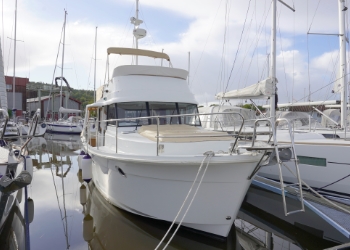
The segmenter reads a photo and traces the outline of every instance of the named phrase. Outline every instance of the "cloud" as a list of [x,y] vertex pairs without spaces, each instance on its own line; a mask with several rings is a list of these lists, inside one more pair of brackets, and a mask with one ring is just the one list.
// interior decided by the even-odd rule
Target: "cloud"
[[[212,101],[208,98],[223,90],[227,85],[229,89],[247,86],[258,81],[267,76],[268,70],[267,64],[270,51],[270,38],[271,12],[270,1],[228,1],[218,1],[150,0],[140,2],[141,13],[150,18],[163,17],[148,28],[143,24],[142,28],[148,29],[148,36],[139,42],[140,48],[162,51],[170,55],[174,67],[188,69],[188,52],[191,52],[190,65],[190,86],[199,102]],[[19,5],[18,32],[17,38],[25,42],[17,42],[16,75],[29,77],[33,81],[51,82],[56,59],[57,65],[61,64],[61,53],[57,56],[63,21],[63,13],[57,13],[58,7],[62,8],[68,5],[70,9],[67,26],[64,74],[74,88],[93,88],[94,49],[95,29],[98,23],[96,72],[97,86],[105,82],[106,62],[106,49],[111,46],[131,47],[133,44],[132,27],[127,16],[133,15],[135,0],[116,1],[106,0],[97,8],[96,3],[88,1],[79,7],[79,3],[61,2],[54,1],[49,5],[36,1],[31,6],[29,1],[25,1]],[[277,55],[277,73],[281,101],[288,101],[295,95],[302,98],[311,78],[311,82],[321,82],[319,72],[330,74],[327,58],[318,56],[328,53],[334,53],[318,47],[310,59],[301,44],[305,43],[307,31],[338,33],[338,21],[337,4],[332,2],[316,3],[295,0],[295,14],[278,2]],[[5,72],[11,75],[13,62],[13,44],[10,39],[5,39],[4,50]],[[13,32],[13,4],[4,6],[4,34],[9,37]],[[110,70],[123,63],[130,64],[132,59],[126,56],[117,56],[110,59]],[[120,11],[118,15],[107,17],[105,13],[116,13]],[[162,26],[163,21],[173,20],[166,26]],[[149,60],[153,64],[161,65],[159,61]],[[73,8],[80,8],[85,11],[76,12]],[[87,15],[91,9],[95,16]],[[307,64],[308,59],[311,63],[308,70]],[[285,1],[292,6],[293,1]],[[57,76],[61,70],[57,67]],[[185,25],[182,20],[189,20]],[[161,29],[154,29],[158,24]],[[51,13],[55,9],[56,13]]]

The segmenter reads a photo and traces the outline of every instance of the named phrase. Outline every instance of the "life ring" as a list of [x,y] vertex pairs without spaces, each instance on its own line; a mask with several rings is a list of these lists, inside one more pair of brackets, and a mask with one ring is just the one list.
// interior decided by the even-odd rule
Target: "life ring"
[[45,122],[44,124],[43,122],[41,125],[42,128],[45,128],[46,126]]

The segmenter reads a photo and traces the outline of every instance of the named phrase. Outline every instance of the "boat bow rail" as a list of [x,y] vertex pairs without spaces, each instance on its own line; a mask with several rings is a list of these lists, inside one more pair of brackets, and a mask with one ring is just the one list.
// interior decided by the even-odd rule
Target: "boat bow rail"
[[[210,115],[205,113],[185,114],[176,115],[154,116],[103,120],[99,121],[97,120],[85,119],[82,135],[83,141],[88,143],[92,147],[98,150],[104,150],[108,143],[108,151],[111,151],[111,147],[115,146],[115,153],[126,154],[125,150],[121,148],[119,144],[124,141],[123,137],[129,136],[139,142],[146,142],[149,152],[153,152],[153,156],[160,156],[164,151],[164,145],[184,143],[209,142],[222,142],[220,146],[224,145],[227,147],[217,151],[218,153],[231,155],[237,153],[238,141],[242,137],[241,134],[244,123],[244,119],[241,114],[234,112],[227,112],[224,114],[231,114],[238,115],[242,119],[241,126],[234,133],[230,133],[223,131],[208,131],[199,126],[194,126],[199,120],[199,115]],[[173,120],[190,119],[193,126],[179,123],[162,125],[162,121],[167,120]],[[126,131],[124,127],[120,127],[119,124],[126,121],[137,123]],[[113,134],[108,138],[115,137],[114,146],[110,141],[106,144],[106,131]],[[190,152],[193,149],[185,148],[181,148],[182,151]],[[90,130],[93,126],[97,129],[93,132]],[[214,146],[218,143],[212,143],[207,146]],[[103,133],[101,128],[106,128]],[[94,107],[89,107],[91,111]],[[150,125],[140,125],[146,123]],[[149,148],[154,146],[154,150]],[[255,151],[261,151],[259,148]]]

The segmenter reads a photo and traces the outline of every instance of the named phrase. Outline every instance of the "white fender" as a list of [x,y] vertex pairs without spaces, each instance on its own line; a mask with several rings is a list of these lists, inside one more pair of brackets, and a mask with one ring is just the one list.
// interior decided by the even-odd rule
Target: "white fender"
[[82,177],[85,182],[89,183],[91,181],[92,177],[92,160],[89,154],[87,154],[81,159],[82,173]]
[[27,203],[28,201],[28,219],[29,223],[32,223],[34,218],[34,203],[33,199],[29,198],[28,197]]
[[86,155],[84,151],[82,149],[80,153],[81,154],[79,154],[77,159],[78,161],[78,163],[79,169],[83,169],[81,167],[81,159]]
[[88,214],[84,217],[83,222],[83,237],[85,241],[90,242],[93,238],[93,217],[89,214]]
[[83,183],[80,188],[80,204],[85,205],[87,200],[86,187]]
[[25,170],[29,172],[31,175],[32,177],[33,175],[33,161],[31,157],[30,156],[26,156],[26,168]]

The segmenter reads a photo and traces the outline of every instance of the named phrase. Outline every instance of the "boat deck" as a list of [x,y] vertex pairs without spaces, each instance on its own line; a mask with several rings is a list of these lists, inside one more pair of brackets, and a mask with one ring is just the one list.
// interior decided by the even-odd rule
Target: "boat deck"
[[[331,225],[345,236],[350,239],[350,199],[325,195],[323,196],[332,201],[336,206],[315,195],[309,191],[303,190],[304,205],[317,214],[324,220]],[[280,183],[257,175],[253,181],[253,184],[262,188],[267,189],[275,193],[281,194]],[[286,195],[291,198],[299,199],[298,196],[299,193],[297,189],[292,187],[285,187]],[[341,209],[349,210],[349,213],[347,213]],[[341,207],[342,209],[338,208]]]

